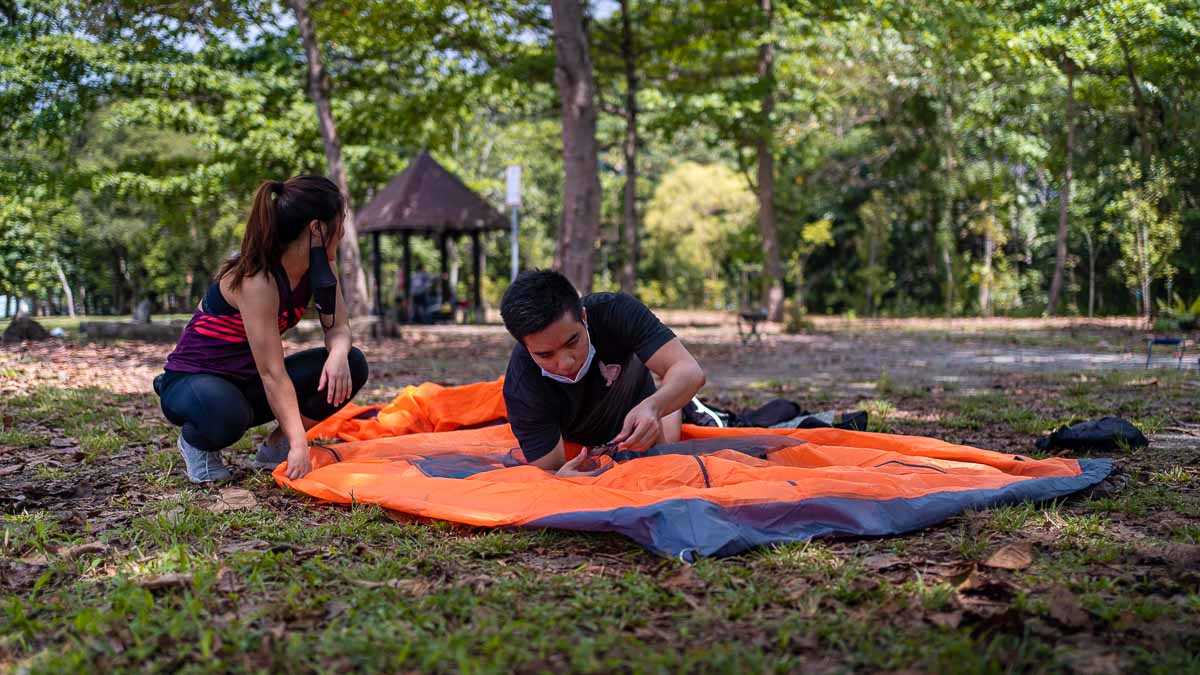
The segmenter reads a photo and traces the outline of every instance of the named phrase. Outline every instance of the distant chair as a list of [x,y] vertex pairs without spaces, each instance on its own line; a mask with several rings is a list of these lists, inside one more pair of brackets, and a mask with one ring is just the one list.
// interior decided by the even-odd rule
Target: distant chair
[[762,303],[762,294],[761,271],[757,268],[748,268],[740,271],[737,316],[738,333],[743,347],[754,341],[761,344],[762,334],[757,331],[758,324],[766,320],[768,316],[767,310]]
[[[1151,367],[1154,346],[1176,346],[1176,352],[1177,370],[1181,370],[1182,368],[1185,338],[1157,337],[1148,339],[1146,366],[1147,369]],[[1198,361],[1198,367],[1200,367],[1200,361]]]

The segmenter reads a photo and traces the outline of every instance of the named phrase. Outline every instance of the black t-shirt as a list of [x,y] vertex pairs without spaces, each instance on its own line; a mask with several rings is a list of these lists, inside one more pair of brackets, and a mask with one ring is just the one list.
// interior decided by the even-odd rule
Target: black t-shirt
[[[536,460],[552,451],[566,428],[584,411],[604,397],[607,384],[601,365],[625,364],[635,354],[644,364],[664,345],[676,337],[641,301],[625,293],[596,293],[583,297],[582,303],[587,313],[588,334],[597,352],[583,380],[576,384],[565,384],[546,378],[520,341],[513,348],[507,370],[503,389],[508,419],[528,462]],[[616,420],[615,427],[597,432],[590,438],[565,438],[565,440],[586,445],[598,445],[608,442],[619,433],[625,410]],[[644,368],[637,388],[638,394],[628,405],[630,409],[655,391],[651,372]]]

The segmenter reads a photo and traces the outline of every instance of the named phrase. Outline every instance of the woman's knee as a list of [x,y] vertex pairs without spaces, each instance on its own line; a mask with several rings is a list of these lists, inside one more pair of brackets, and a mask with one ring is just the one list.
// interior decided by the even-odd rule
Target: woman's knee
[[213,387],[204,382],[189,381],[184,383],[190,390],[186,408],[183,413],[187,421],[183,424],[185,440],[200,449],[214,451],[227,447],[237,442],[251,426],[252,411],[244,396],[233,387]]

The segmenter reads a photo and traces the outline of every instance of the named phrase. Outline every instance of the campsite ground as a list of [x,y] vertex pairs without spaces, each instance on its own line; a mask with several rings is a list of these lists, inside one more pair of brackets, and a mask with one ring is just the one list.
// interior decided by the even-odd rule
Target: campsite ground
[[[963,515],[924,532],[877,540],[817,541],[686,566],[650,555],[621,537],[533,531],[505,532],[393,521],[377,507],[324,508],[276,487],[267,476],[239,470],[234,493],[194,487],[182,480],[172,430],[162,419],[148,385],[170,345],[50,343],[0,349],[0,671],[197,670],[637,671],[952,671],[1200,672],[1200,373],[1172,370],[1142,370],[1144,335],[1131,322],[843,322],[830,318],[800,337],[770,333],[759,346],[742,348],[731,326],[679,329],[708,371],[707,397],[734,408],[785,396],[810,409],[868,409],[874,430],[927,435],[1006,452],[1032,453],[1034,438],[1062,423],[1109,414],[1127,416],[1151,435],[1151,448],[1118,455],[1119,473],[1094,491],[1055,503],[1006,507]],[[497,376],[510,344],[499,327],[409,329],[401,339],[363,343],[374,371],[360,402],[387,401],[401,386],[427,380],[458,384]],[[1000,550],[1031,553],[1029,563],[1009,554],[1012,571],[980,564]],[[246,461],[251,441],[244,438],[233,454]]]

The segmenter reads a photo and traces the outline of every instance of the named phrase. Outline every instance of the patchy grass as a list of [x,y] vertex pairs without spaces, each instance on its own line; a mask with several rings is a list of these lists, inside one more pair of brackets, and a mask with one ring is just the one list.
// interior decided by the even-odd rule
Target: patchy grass
[[[1118,457],[1127,485],[1053,503],[1013,505],[969,513],[927,530],[889,539],[797,543],[686,567],[648,554],[620,537],[545,531],[488,531],[436,523],[395,522],[377,507],[329,508],[277,488],[268,477],[238,468],[236,485],[256,497],[252,508],[214,513],[217,492],[182,480],[174,430],[162,420],[152,394],[115,394],[102,388],[38,386],[0,401],[0,472],[0,500],[0,671],[43,672],[119,670],[269,671],[720,671],[1195,672],[1200,669],[1200,473],[1200,438],[1183,433],[1200,424],[1194,376],[1157,372],[1097,376],[1005,375],[984,389],[926,385],[885,376],[870,390],[840,390],[769,374],[714,393],[722,400],[756,404],[782,394],[813,410],[866,408],[874,430],[924,434],[1009,452],[1030,453],[1034,437],[1073,420],[1115,412],[1173,439]],[[1017,541],[1030,545],[1032,565],[1020,571],[990,569],[979,565],[1000,547]],[[247,436],[227,457],[248,460],[253,438]],[[397,373],[406,366],[384,362],[381,371]]]

